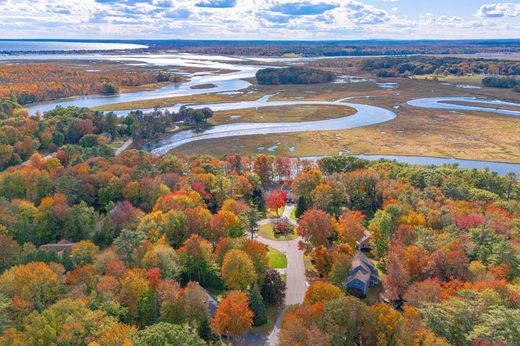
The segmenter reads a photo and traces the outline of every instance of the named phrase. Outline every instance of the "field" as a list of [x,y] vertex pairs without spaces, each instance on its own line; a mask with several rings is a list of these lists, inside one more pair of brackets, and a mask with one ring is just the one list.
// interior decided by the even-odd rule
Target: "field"
[[216,112],[210,122],[213,124],[222,124],[240,121],[241,122],[298,122],[322,120],[342,117],[354,114],[355,110],[353,108],[341,106],[299,105],[293,106],[277,106],[254,109],[253,108],[240,110],[236,110],[221,112]]

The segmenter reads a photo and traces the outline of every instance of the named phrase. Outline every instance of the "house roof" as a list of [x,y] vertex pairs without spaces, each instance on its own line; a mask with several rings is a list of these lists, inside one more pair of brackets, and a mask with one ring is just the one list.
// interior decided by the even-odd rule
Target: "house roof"
[[359,238],[356,242],[357,245],[361,244],[366,243],[370,240],[371,236],[371,234],[368,230],[364,230],[364,231],[360,239]]
[[347,285],[352,281],[357,279],[364,282],[365,282],[367,285],[372,275],[377,276],[377,272],[373,264],[369,258],[361,251],[357,251],[352,260],[352,269],[348,278],[347,279],[345,284]]
[[51,243],[45,244],[40,246],[40,248],[59,253],[65,250],[69,250],[74,244],[74,243],[64,239],[57,243]]
[[361,251],[356,251],[356,253],[353,258],[352,261],[352,269],[354,269],[359,266],[368,266],[367,270],[370,271],[369,267],[370,268],[373,268],[374,266],[370,259]]

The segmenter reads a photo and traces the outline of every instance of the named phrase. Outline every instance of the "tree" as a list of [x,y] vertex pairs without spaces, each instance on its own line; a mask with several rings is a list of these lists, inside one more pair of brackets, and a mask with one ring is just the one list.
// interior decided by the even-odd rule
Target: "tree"
[[143,232],[136,230],[130,230],[124,229],[120,234],[114,241],[115,248],[120,256],[123,257],[127,266],[133,266],[137,264],[141,257],[144,253],[146,236]]
[[102,86],[101,93],[104,94],[109,95],[116,94],[118,93],[118,89],[116,85],[115,85],[111,82],[107,82]]
[[341,197],[339,191],[327,184],[320,184],[311,192],[312,204],[313,208],[323,210],[333,215],[338,216],[341,208]]
[[178,263],[178,258],[176,253],[173,248],[166,244],[164,238],[161,238],[153,247],[149,248],[147,252],[144,255],[141,262],[144,267],[149,269],[154,268],[160,268],[161,277],[164,279],[177,279],[180,273],[181,269]]
[[262,284],[261,293],[264,301],[272,305],[277,305],[282,303],[285,297],[285,293],[286,285],[282,280],[280,275],[277,271],[273,269],[269,269],[267,272]]
[[345,242],[353,248],[357,247],[356,246],[356,242],[362,237],[364,230],[365,232],[364,221],[365,219],[363,214],[358,211],[345,211],[341,216],[339,220],[338,227],[338,235],[341,241]]
[[334,236],[336,227],[336,221],[331,215],[321,210],[313,209],[306,211],[300,219],[297,230],[298,234],[315,246],[323,245],[328,246],[331,238]]
[[4,234],[0,230],[0,249],[2,249],[0,252],[0,273],[4,272],[7,269],[14,265],[18,264],[21,256],[21,248],[19,244],[15,240],[8,236]]
[[95,340],[98,335],[105,329],[116,323],[115,318],[109,316],[106,312],[98,310],[92,311],[87,306],[87,301],[83,300],[63,299],[39,313],[35,312],[28,317],[24,329],[24,334],[25,344],[38,346],[51,345],[80,345],[88,343]]
[[279,209],[285,206],[285,202],[287,197],[287,193],[285,191],[281,190],[272,190],[269,194],[267,198],[266,203],[267,208],[276,211],[277,216],[279,216]]
[[405,266],[399,258],[399,250],[396,249],[395,251],[391,251],[390,257],[387,264],[387,274],[384,281],[384,285],[388,296],[391,300],[398,301],[402,300],[402,298],[408,286],[409,276],[406,270]]
[[315,247],[311,253],[311,256],[314,262],[315,267],[319,273],[323,275],[327,275],[330,271],[332,266],[332,257],[327,248],[323,246]]
[[399,321],[401,317],[399,313],[387,304],[381,303],[377,303],[369,308],[369,310],[372,315],[374,319],[376,339],[377,339],[377,345],[391,345],[395,344],[398,328]]
[[259,326],[267,323],[267,313],[266,308],[261,295],[257,284],[255,283],[252,287],[249,293],[249,308],[253,313],[253,326]]
[[193,235],[186,240],[183,246],[178,251],[180,268],[182,268],[181,278],[183,282],[196,281],[205,287],[209,286],[212,287],[219,288],[222,284],[215,271],[215,264],[212,255],[213,248],[210,242],[197,235]]
[[227,252],[224,258],[221,270],[221,274],[228,288],[235,290],[245,290],[253,284],[257,278],[257,274],[254,266],[249,256],[244,251],[236,249],[232,249]]
[[120,289],[118,293],[117,298],[120,304],[128,308],[129,316],[134,323],[138,323],[142,326],[146,324],[148,317],[148,307],[149,303],[148,301],[150,285],[146,277],[145,271],[141,269],[128,269],[123,275],[120,281]]
[[261,154],[256,157],[253,167],[255,173],[260,177],[262,183],[265,184],[270,183],[272,180],[272,158]]
[[41,311],[47,306],[56,301],[60,294],[62,287],[62,278],[56,272],[52,270],[50,266],[42,262],[33,262],[23,265],[19,265],[12,267],[3,273],[0,277],[0,294],[12,299],[16,296],[28,302],[36,310]]
[[137,332],[132,339],[135,346],[145,346],[168,345],[181,345],[200,346],[204,346],[207,344],[196,334],[191,332],[186,325],[177,325],[165,322],[161,322],[156,324],[149,326],[144,329]]
[[322,281],[316,281],[310,286],[308,288],[304,298],[304,304],[313,304],[319,302],[325,303],[333,299],[345,296],[343,290],[338,287],[333,285],[330,283]]
[[83,266],[87,264],[93,264],[97,253],[99,249],[95,244],[88,240],[84,240],[77,243],[73,244],[71,251],[71,259],[73,263],[77,266]]
[[221,302],[218,307],[212,322],[213,327],[218,333],[230,336],[238,336],[250,330],[253,322],[253,313],[249,308],[247,295],[239,291],[231,291]]
[[303,196],[299,196],[297,202],[295,213],[296,218],[300,218],[305,212],[308,208],[305,198]]
[[356,344],[360,345],[371,344],[373,341],[373,334],[374,322],[368,307],[365,303],[354,297],[348,296],[345,296],[330,300],[325,305],[323,316],[323,330],[333,339],[331,344],[348,346]]

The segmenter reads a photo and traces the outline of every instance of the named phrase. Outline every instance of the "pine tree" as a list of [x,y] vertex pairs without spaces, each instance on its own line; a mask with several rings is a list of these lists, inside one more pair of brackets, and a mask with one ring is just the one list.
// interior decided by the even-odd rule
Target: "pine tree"
[[307,205],[305,198],[302,196],[301,195],[298,199],[296,208],[295,212],[295,216],[298,218],[302,216],[308,208]]
[[200,323],[197,328],[198,336],[207,342],[211,345],[214,344],[218,344],[219,340],[220,340],[220,336],[216,334],[213,330],[211,326],[211,322],[207,316],[205,318],[200,321]]
[[254,284],[249,294],[249,307],[253,313],[253,326],[259,326],[267,323],[267,315],[266,308],[259,290],[257,284]]

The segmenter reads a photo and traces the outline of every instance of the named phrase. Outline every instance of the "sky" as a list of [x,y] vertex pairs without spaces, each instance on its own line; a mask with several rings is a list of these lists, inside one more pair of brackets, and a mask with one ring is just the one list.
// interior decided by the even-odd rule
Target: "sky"
[[249,39],[302,40],[399,39],[459,39],[520,38],[520,0],[505,2],[492,2],[484,0],[309,0],[297,1],[275,0],[0,0],[0,38],[38,38],[61,39],[73,38],[92,39],[216,39],[245,40]]

